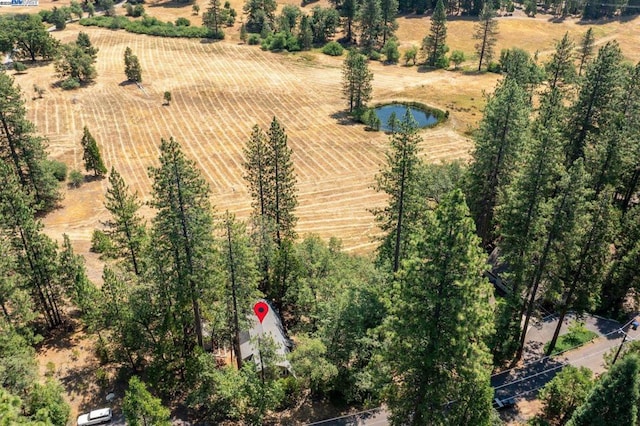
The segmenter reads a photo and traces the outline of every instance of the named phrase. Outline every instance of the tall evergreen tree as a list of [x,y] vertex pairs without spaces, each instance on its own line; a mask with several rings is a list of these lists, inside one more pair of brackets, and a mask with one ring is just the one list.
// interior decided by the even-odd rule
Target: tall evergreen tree
[[423,39],[422,48],[426,57],[426,64],[427,66],[444,68],[443,62],[447,51],[446,42],[446,23],[447,23],[445,10],[443,0],[438,0],[432,16],[431,17],[431,23],[430,32],[428,36]]
[[636,356],[628,356],[615,365],[598,381],[588,397],[586,402],[577,409],[566,426],[586,426],[627,425],[632,426],[638,424],[638,409],[637,402],[640,395],[640,362]]
[[287,134],[275,116],[267,133],[268,144],[269,148],[266,155],[271,189],[268,193],[271,197],[266,214],[275,226],[275,241],[279,246],[284,239],[291,240],[296,238],[295,227],[298,218],[294,214],[297,202],[296,179],[291,158],[292,151],[287,142]]
[[146,238],[146,227],[142,218],[139,214],[140,202],[136,193],[131,194],[123,178],[113,167],[109,177],[109,185],[105,195],[105,207],[111,214],[111,219],[106,222],[110,236],[118,251],[119,256],[128,260],[133,271],[137,275],[143,273],[142,254]]
[[53,328],[62,324],[62,300],[63,292],[57,279],[57,252],[55,243],[42,232],[43,225],[35,219],[32,206],[33,202],[22,190],[10,166],[6,163],[0,161],[0,181],[4,182],[0,189],[0,224],[9,237],[10,243],[16,258],[16,273],[22,276],[25,290],[31,293],[34,303],[43,315],[48,326]]
[[574,49],[574,43],[570,40],[567,32],[560,41],[556,43],[556,48],[553,56],[549,62],[545,64],[545,69],[550,90],[552,90],[558,87],[560,83],[566,85],[574,80],[575,72],[575,68],[573,61],[572,53]]
[[153,181],[153,188],[151,205],[157,212],[153,220],[153,252],[152,256],[156,277],[156,285],[160,287],[159,294],[166,298],[166,322],[178,330],[167,330],[169,334],[179,333],[181,340],[182,361],[186,363],[193,354],[195,345],[204,347],[203,331],[202,300],[203,295],[214,286],[214,274],[211,258],[214,253],[212,207],[209,200],[209,190],[208,185],[196,168],[194,163],[186,158],[179,145],[174,139],[167,140],[162,139],[160,149],[160,167],[150,167],[149,174]]
[[91,310],[95,293],[95,288],[87,276],[84,259],[81,255],[75,254],[69,236],[63,233],[63,242],[58,258],[58,277],[66,293],[80,310],[85,314]]
[[154,397],[147,389],[145,385],[137,376],[133,376],[129,381],[129,386],[125,394],[123,401],[123,412],[127,419],[127,423],[132,426],[144,426],[148,425],[161,426],[171,426],[170,415],[170,410],[162,405],[162,401],[158,398]]
[[140,64],[137,56],[133,54],[131,48],[127,47],[124,54],[125,74],[128,81],[139,83],[143,80],[141,76],[142,72]]
[[208,8],[203,17],[203,24],[210,30],[214,33],[218,33],[221,29],[224,24],[221,17],[221,7],[220,0],[210,0]]
[[585,203],[584,207],[578,204],[573,212],[573,216],[566,219],[572,221],[574,226],[555,247],[547,293],[555,292],[560,300],[558,310],[558,322],[553,336],[547,348],[547,356],[553,352],[565,317],[570,309],[579,314],[594,308],[594,298],[598,295],[610,255],[610,243],[612,239],[612,226],[614,218],[613,209],[610,202],[612,193],[603,192],[599,198],[590,203]]
[[504,278],[509,284],[510,292],[507,296],[507,302],[499,318],[496,333],[495,356],[500,359],[508,359],[515,353],[521,332],[521,319],[523,311],[522,297],[530,291],[528,287],[533,270],[531,259],[538,257],[541,250],[540,243],[544,234],[546,217],[549,213],[544,207],[555,191],[558,180],[564,171],[563,164],[563,140],[561,136],[561,127],[563,122],[562,105],[562,97],[557,87],[545,93],[541,100],[541,107],[537,118],[533,124],[531,137],[526,140],[521,160],[521,166],[515,173],[512,183],[505,189],[502,200],[496,211],[496,221],[500,235],[500,253],[504,262],[509,265],[509,271]]
[[398,11],[398,0],[381,0],[380,6],[381,4],[382,28],[382,41],[381,45],[384,46],[388,40],[392,39],[395,35],[395,32],[398,28],[398,24],[396,18]]
[[529,110],[527,95],[521,87],[512,79],[505,79],[499,86],[487,103],[482,121],[475,137],[476,147],[472,155],[474,160],[470,168],[469,204],[476,221],[478,233],[482,239],[485,246],[491,245],[494,237],[494,210],[498,202],[498,196],[509,182],[517,165],[517,160],[527,132]]
[[607,126],[616,113],[617,105],[620,100],[620,82],[622,78],[621,67],[622,55],[618,43],[613,41],[600,48],[597,58],[587,67],[586,74],[580,85],[577,101],[572,105],[567,130],[569,142],[567,147],[566,160],[567,167],[578,158],[584,157],[586,146],[591,138],[597,139],[599,131]]
[[81,140],[81,145],[83,149],[83,158],[85,165],[86,172],[93,172],[94,176],[101,177],[107,173],[107,169],[102,159],[96,140],[91,134],[85,125],[83,132],[83,136]]
[[357,10],[356,18],[360,32],[359,43],[364,53],[369,53],[379,48],[380,44],[380,38],[383,34],[383,20],[381,6],[381,0],[362,0]]
[[549,200],[544,208],[549,212],[544,225],[544,235],[540,241],[541,245],[539,251],[536,255],[532,272],[529,278],[524,309],[526,312],[516,356],[516,359],[520,359],[525,344],[529,323],[534,310],[540,284],[546,279],[562,272],[558,268],[554,268],[554,263],[563,251],[557,248],[565,245],[567,253],[571,252],[571,245],[575,241],[573,233],[580,227],[580,221],[584,219],[589,199],[588,177],[584,170],[582,159],[575,162],[569,170],[561,179],[553,198]]
[[[444,197],[429,220],[429,229],[420,235],[394,299],[392,314],[388,325],[390,333],[385,360],[389,366],[392,379],[387,392],[392,424],[404,424],[421,425],[428,424],[489,425],[492,410],[491,403],[493,392],[489,384],[491,357],[485,341],[492,335],[492,311],[488,301],[493,289],[482,275],[486,260],[474,231],[474,225],[460,189]],[[464,327],[459,323],[464,317]]]
[[240,351],[240,331],[247,328],[246,320],[253,302],[258,298],[256,266],[254,252],[250,246],[250,242],[247,236],[246,227],[241,223],[237,222],[232,214],[226,212],[223,222],[223,228],[224,237],[220,252],[227,283],[225,294],[227,309],[227,329],[232,341],[238,369],[242,369],[242,357]]
[[497,39],[497,31],[498,23],[495,19],[496,15],[491,2],[486,1],[479,16],[479,20],[475,27],[475,31],[473,37],[477,42],[475,45],[476,52],[479,58],[478,71],[481,71],[483,63],[486,64],[490,62],[494,54],[494,49]]
[[593,33],[593,29],[591,26],[585,33],[581,41],[578,52],[578,58],[579,62],[578,71],[578,76],[582,76],[582,72],[584,68],[588,65],[593,56],[595,37]]
[[633,206],[623,217],[620,223],[618,234],[614,240],[615,248],[613,261],[607,272],[607,276],[603,283],[600,298],[600,311],[605,313],[610,317],[615,317],[623,310],[623,306],[630,289],[640,289],[640,208]]
[[369,70],[365,56],[359,53],[355,49],[351,49],[348,54],[343,64],[343,68],[342,72],[343,78],[343,93],[349,104],[349,113],[360,113],[366,106],[366,104],[371,98],[373,74]]
[[61,198],[56,179],[46,166],[47,157],[44,140],[34,134],[35,130],[34,125],[26,119],[26,110],[19,88],[14,85],[14,80],[7,73],[0,73],[0,159],[12,166],[13,171],[17,176],[23,190],[32,196],[36,210],[50,210]]
[[379,250],[379,257],[382,263],[388,264],[395,274],[399,269],[401,260],[405,258],[410,239],[411,228],[416,228],[419,214],[425,207],[419,198],[420,188],[419,172],[421,164],[419,157],[419,144],[422,140],[417,131],[418,127],[410,111],[407,110],[396,131],[391,136],[389,150],[386,155],[386,163],[376,178],[375,190],[386,193],[389,197],[388,205],[384,208],[374,211],[378,224],[385,235]]
[[623,212],[627,211],[631,205],[632,196],[636,193],[640,179],[640,147],[636,142],[640,137],[640,61],[633,69],[627,68],[625,83],[622,90],[624,94],[623,108],[621,124],[623,125],[623,134],[627,140],[623,147],[624,152],[623,167],[621,183],[618,187],[618,195],[616,198],[621,200],[620,204]]

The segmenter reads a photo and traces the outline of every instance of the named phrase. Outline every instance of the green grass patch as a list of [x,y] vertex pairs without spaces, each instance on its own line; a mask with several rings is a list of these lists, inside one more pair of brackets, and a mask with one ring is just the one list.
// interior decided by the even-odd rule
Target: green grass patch
[[[552,353],[553,356],[568,350],[582,345],[598,337],[598,334],[585,328],[584,323],[580,322],[581,323],[576,323],[570,327],[568,333],[560,336]],[[545,354],[547,351],[549,346],[549,342],[545,344],[544,348]]]

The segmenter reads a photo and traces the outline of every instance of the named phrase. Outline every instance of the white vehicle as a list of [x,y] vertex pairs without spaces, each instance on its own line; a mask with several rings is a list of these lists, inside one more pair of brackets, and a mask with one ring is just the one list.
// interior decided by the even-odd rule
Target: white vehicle
[[112,417],[112,412],[111,408],[102,408],[100,409],[94,410],[86,414],[80,415],[77,420],[77,426],[86,426],[103,424],[111,421]]

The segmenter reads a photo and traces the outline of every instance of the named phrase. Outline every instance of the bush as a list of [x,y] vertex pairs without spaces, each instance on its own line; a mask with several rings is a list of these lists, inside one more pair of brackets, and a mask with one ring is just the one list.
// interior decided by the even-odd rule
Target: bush
[[142,16],[144,13],[144,6],[141,4],[137,4],[133,7],[132,4],[127,4],[126,7],[126,14],[127,16],[138,17]]
[[371,51],[369,54],[369,59],[372,60],[377,61],[381,60],[381,58],[382,56],[380,52],[375,51]]
[[92,235],[90,251],[96,253],[109,255],[113,250],[113,244],[110,238],[104,231],[98,230],[94,230]]
[[334,41],[331,41],[324,45],[325,46],[321,49],[323,53],[331,56],[340,56],[344,53],[344,48],[338,43]]
[[500,64],[494,61],[490,61],[487,67],[487,71],[490,72],[500,74],[501,72],[501,68]]
[[175,22],[175,25],[178,26],[188,27],[191,24],[189,20],[183,17],[179,17]]
[[25,65],[21,62],[14,62],[13,66],[16,73],[24,73],[28,67]]
[[46,166],[53,176],[60,182],[66,181],[67,173],[67,165],[62,162],[53,160],[49,160],[46,162]]
[[62,81],[60,85],[62,89],[67,90],[72,90],[76,89],[80,87],[80,83],[77,78],[71,77],[67,79]]
[[125,17],[113,17],[99,16],[97,17],[87,18],[81,19],[79,23],[84,26],[96,26],[104,28],[117,29],[125,29],[126,31],[138,34],[145,34],[154,36],[169,37],[202,38],[224,39],[224,34],[222,31],[214,32],[205,27],[178,24],[179,20],[181,24],[185,22],[180,20],[186,18],[180,18],[175,25],[171,22],[163,22],[153,17],[146,16],[141,20],[137,21],[133,21]]
[[84,181],[84,176],[80,171],[76,170],[72,170],[69,175],[70,182],[69,183],[71,187],[77,188],[81,186]]
[[260,36],[257,34],[250,34],[248,38],[247,43],[250,45],[256,45],[260,44]]
[[465,57],[464,52],[463,52],[459,50],[455,50],[451,53],[450,57],[450,61],[454,63],[455,70],[456,68],[457,70],[459,66],[463,61],[464,63]]
[[400,58],[400,54],[398,48],[397,42],[393,40],[388,40],[382,50],[382,52],[385,56],[387,64],[388,63],[396,64]]

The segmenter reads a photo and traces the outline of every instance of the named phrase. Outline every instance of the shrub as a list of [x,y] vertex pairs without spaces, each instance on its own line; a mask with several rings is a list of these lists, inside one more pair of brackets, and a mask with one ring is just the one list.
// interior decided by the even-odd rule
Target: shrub
[[418,50],[417,46],[413,45],[412,47],[405,52],[404,57],[405,61],[405,65],[408,66],[411,61],[413,66],[416,64]]
[[24,73],[28,67],[25,65],[21,62],[14,62],[13,66],[16,73]]
[[250,34],[248,38],[247,43],[250,45],[256,45],[260,44],[260,36],[257,34]]
[[46,164],[47,168],[58,181],[62,182],[66,180],[67,174],[67,165],[62,162],[54,160],[48,160]]
[[400,58],[400,54],[398,50],[398,46],[396,40],[390,40],[385,43],[382,52],[385,56],[387,64],[388,63],[396,64]]
[[187,27],[191,24],[189,20],[183,17],[179,17],[175,22],[175,25],[178,26]]
[[378,61],[380,60],[382,56],[380,52],[375,51],[371,51],[369,54],[369,59],[372,60]]
[[324,45],[325,46],[321,49],[323,53],[331,56],[340,56],[344,53],[344,48],[338,43],[334,41],[331,41]]
[[163,99],[166,105],[170,104],[170,103],[172,99],[171,92],[169,91],[165,91],[163,95]]
[[501,74],[501,68],[499,63],[494,61],[490,61],[487,67],[487,71],[490,72],[499,74],[500,72]]
[[94,230],[92,235],[90,251],[96,253],[108,255],[113,251],[113,244],[111,240],[107,234],[103,231],[99,230]]
[[76,188],[80,187],[84,181],[84,176],[80,171],[76,170],[72,170],[69,175],[70,182],[70,186]]
[[67,90],[72,90],[76,89],[80,87],[80,83],[77,78],[71,77],[67,79],[62,81],[60,85],[62,89]]
[[450,57],[450,61],[454,63],[455,70],[456,68],[457,70],[459,66],[463,61],[464,63],[465,57],[464,52],[463,52],[459,50],[456,50],[451,53]]

